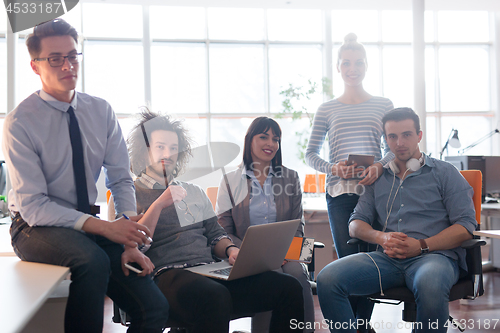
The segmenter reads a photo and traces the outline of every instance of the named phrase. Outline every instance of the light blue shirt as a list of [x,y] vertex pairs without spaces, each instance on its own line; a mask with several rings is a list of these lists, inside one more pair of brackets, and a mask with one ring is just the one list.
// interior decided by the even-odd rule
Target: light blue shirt
[[67,111],[70,105],[74,108],[81,132],[85,163],[85,171],[90,203],[94,204],[98,194],[95,184],[103,166],[106,177],[106,187],[110,189],[114,198],[117,213],[136,215],[135,190],[130,171],[130,166],[125,142],[116,117],[111,107],[105,100],[82,93],[76,93],[71,103],[60,102],[42,90],[31,95],[5,117],[2,146],[14,192],[17,208],[26,222],[31,226],[53,226],[75,228],[79,231],[90,215],[76,211],[77,203],[76,187],[73,172],[71,143],[69,137],[69,118]]
[[271,168],[263,186],[261,186],[254,173],[252,170],[246,170],[246,175],[250,177],[251,181],[251,190],[249,204],[250,225],[257,225],[271,223],[277,221],[276,214],[276,207],[273,190],[272,179],[275,175],[273,170]]
[[[390,212],[385,232],[402,232],[411,237],[418,239],[424,239],[435,235],[454,224],[463,225],[471,235],[476,228],[475,211],[473,203],[473,189],[454,166],[449,163],[425,156],[425,164],[417,171],[408,175],[400,185],[400,180],[386,165],[382,176],[373,184],[365,187],[365,192],[360,198],[349,221],[357,219],[364,221],[382,231],[388,214]],[[435,251],[435,253],[441,253],[459,262],[460,267],[466,270],[465,255],[465,250],[459,247],[449,250]]]

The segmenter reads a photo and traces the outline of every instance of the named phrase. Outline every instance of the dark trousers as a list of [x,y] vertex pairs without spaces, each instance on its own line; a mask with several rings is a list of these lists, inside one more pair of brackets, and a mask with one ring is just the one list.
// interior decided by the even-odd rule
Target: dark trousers
[[65,333],[102,333],[103,324],[104,300],[107,294],[122,309],[126,311],[131,317],[131,325],[128,330],[129,333],[161,333],[168,316],[168,304],[165,298],[150,277],[139,277],[132,272],[127,278],[121,269],[121,256],[123,252],[123,246],[100,236],[90,235],[73,229],[61,227],[31,227],[19,216],[13,220],[11,229],[12,243],[16,253],[23,261],[37,262],[69,267],[71,272],[71,282],[65,315]]
[[230,317],[235,314],[246,314],[265,311],[273,311],[270,327],[270,332],[276,333],[283,332],[299,332],[290,328],[290,322],[293,318],[299,322],[303,322],[304,312],[302,290],[300,283],[292,276],[272,271],[231,281],[213,279],[181,269],[170,269],[154,279],[169,302],[171,318],[187,323],[190,328],[190,333],[228,333]]

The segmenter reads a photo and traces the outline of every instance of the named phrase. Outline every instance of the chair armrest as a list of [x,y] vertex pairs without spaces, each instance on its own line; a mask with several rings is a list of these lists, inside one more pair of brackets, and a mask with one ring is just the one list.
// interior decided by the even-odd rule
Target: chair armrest
[[310,281],[314,281],[315,263],[315,249],[322,248],[326,247],[325,246],[324,243],[316,241],[314,243],[312,255],[312,261],[308,264],[307,264],[309,275],[309,277]]
[[467,260],[468,274],[471,275],[478,275],[482,274],[482,264],[481,247],[487,243],[483,240],[477,239],[469,239],[461,244],[462,248],[466,249],[467,253],[466,260]]
[[467,250],[470,249],[486,245],[486,243],[484,240],[478,239],[470,239],[466,241],[464,241],[461,245],[461,247]]
[[367,252],[372,250],[374,249],[370,247],[370,244],[362,240],[356,238],[352,238],[347,241],[348,246],[349,245],[356,246],[358,247],[358,252]]
[[466,241],[461,244],[462,248],[466,249],[467,254],[466,255],[467,267],[468,269],[466,278],[470,279],[472,283],[473,291],[465,298],[470,299],[474,299],[484,293],[483,285],[482,272],[482,264],[481,247],[487,243],[483,240],[474,238]]
[[319,248],[323,248],[325,247],[324,243],[316,241],[314,243],[314,249]]
[[353,239],[349,239],[347,242],[347,244],[352,245],[359,245],[364,241],[360,241],[362,240],[355,238],[351,238]]

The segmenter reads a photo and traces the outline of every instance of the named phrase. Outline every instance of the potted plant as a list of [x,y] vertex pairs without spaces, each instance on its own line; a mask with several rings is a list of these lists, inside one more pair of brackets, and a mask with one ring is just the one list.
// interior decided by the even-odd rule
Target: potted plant
[[282,104],[282,110],[274,117],[279,118],[283,118],[287,115],[291,115],[292,122],[306,117],[309,121],[309,127],[295,133],[297,137],[297,145],[298,151],[297,155],[301,161],[305,164],[305,154],[313,122],[315,111],[308,110],[307,103],[309,101],[315,97],[322,95],[324,99],[328,100],[333,99],[332,87],[331,80],[323,76],[321,84],[318,83],[308,78],[306,85],[297,85],[290,83],[287,88],[280,91],[279,94],[284,97]]

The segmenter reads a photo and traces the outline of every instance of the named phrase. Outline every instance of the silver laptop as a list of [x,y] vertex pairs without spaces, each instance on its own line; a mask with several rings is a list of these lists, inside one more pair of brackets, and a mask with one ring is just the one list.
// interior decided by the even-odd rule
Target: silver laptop
[[199,274],[214,278],[225,280],[233,280],[277,269],[281,266],[300,223],[299,219],[254,226],[249,227],[242,242],[238,256],[233,266],[228,263],[227,259],[216,263],[191,267],[186,269]]

